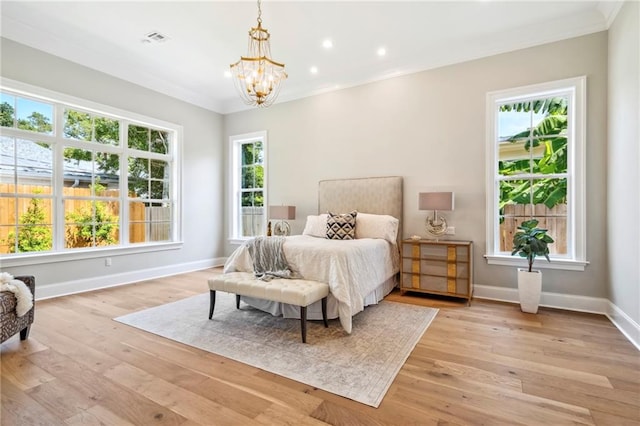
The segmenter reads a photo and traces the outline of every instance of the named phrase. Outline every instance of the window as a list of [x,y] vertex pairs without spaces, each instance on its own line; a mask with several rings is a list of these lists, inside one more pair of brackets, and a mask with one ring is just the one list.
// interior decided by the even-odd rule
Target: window
[[267,198],[266,183],[266,153],[267,139],[266,132],[258,132],[254,133],[234,136],[230,137],[231,153],[231,170],[232,182],[230,207],[231,227],[230,235],[232,240],[241,240],[260,235],[264,235],[266,231],[266,202]]
[[516,265],[523,262],[520,258],[511,256],[513,234],[517,231],[517,226],[525,220],[536,219],[539,227],[548,229],[555,242],[549,246],[551,262],[537,262],[535,267],[548,268],[582,270],[587,263],[585,253],[585,181],[584,177],[585,125],[585,77],[489,93],[487,97],[487,154],[488,158],[487,191],[488,218],[487,223],[487,257],[489,264]]
[[27,256],[33,264],[35,254],[67,254],[107,248],[140,248],[142,252],[149,250],[150,243],[169,243],[179,241],[177,174],[178,167],[177,148],[181,131],[177,126],[15,82],[3,81],[0,103],[1,146],[0,161],[0,254],[5,261]]

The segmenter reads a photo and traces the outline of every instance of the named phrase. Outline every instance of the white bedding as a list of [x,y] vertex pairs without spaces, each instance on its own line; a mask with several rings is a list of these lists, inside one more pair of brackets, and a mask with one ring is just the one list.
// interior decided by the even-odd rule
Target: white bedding
[[[341,324],[347,333],[351,333],[353,316],[364,309],[364,298],[381,284],[394,276],[399,271],[399,266],[397,246],[385,240],[368,238],[351,240],[333,240],[305,235],[287,237],[283,247],[285,256],[291,268],[305,279],[329,283],[331,294],[338,300],[338,312]],[[247,248],[245,244],[234,251],[225,263],[224,273],[237,271],[252,272],[254,267]]]

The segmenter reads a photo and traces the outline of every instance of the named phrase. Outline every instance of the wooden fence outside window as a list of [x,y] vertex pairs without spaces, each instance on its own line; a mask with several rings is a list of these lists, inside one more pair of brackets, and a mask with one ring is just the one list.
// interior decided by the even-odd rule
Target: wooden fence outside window
[[[151,206],[147,207],[144,202],[135,201],[129,203],[129,243],[164,241],[170,240],[171,218],[171,207]],[[17,185],[17,193],[26,196],[17,199],[19,204],[18,209],[19,214],[16,218],[16,211],[14,202],[17,198],[9,197],[1,197],[0,202],[0,254],[10,254],[8,241],[9,234],[15,233],[15,225],[19,222],[20,218],[27,210],[31,202],[30,194],[45,195],[51,194],[52,187],[48,186],[28,185]],[[106,190],[104,195],[112,197],[114,201],[101,201],[107,204],[107,210],[117,223],[119,216],[119,190]],[[63,187],[63,195],[70,197],[91,197],[91,188],[69,187]],[[66,199],[64,204],[65,216],[72,212],[78,212],[81,207],[86,204],[87,200]],[[51,203],[43,201],[52,199],[43,198],[42,207],[46,222],[40,225],[52,227],[52,214]],[[12,184],[0,184],[0,193],[14,193],[16,186]],[[119,242],[120,229],[115,229],[113,237]]]

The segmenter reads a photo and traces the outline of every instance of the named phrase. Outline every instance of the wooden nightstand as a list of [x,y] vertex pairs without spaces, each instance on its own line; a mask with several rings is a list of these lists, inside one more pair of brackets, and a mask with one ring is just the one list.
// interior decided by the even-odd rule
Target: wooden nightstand
[[473,245],[472,241],[422,240],[407,239],[402,241],[401,293],[408,291],[443,295],[466,299],[469,305],[473,294]]

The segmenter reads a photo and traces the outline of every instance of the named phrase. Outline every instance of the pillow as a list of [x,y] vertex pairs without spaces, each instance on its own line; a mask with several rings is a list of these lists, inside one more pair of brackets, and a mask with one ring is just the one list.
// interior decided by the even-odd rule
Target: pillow
[[399,220],[393,216],[387,215],[381,215],[362,213],[358,213],[356,220],[356,228],[355,237],[356,239],[367,238],[385,239],[391,243],[396,243],[399,226]]
[[342,214],[334,214],[330,212],[328,214],[326,229],[326,239],[343,240],[350,240],[355,239],[356,219],[357,211],[351,211],[353,212]]
[[302,234],[311,236],[316,237],[325,238],[327,230],[327,214],[323,214],[319,215],[311,215],[307,216],[306,224]]

